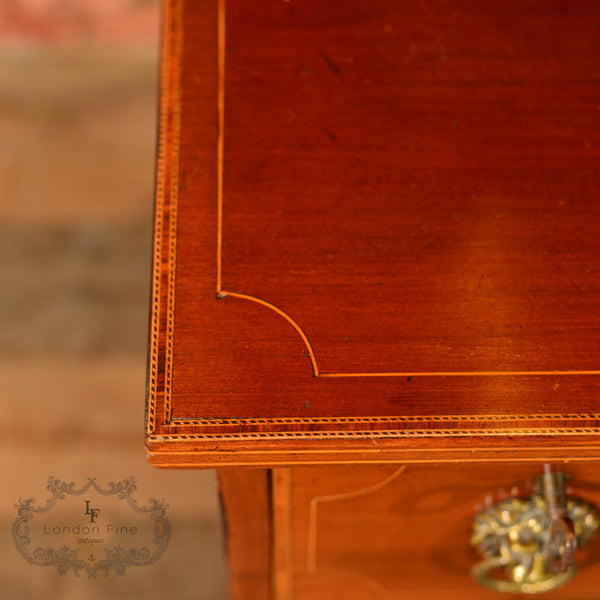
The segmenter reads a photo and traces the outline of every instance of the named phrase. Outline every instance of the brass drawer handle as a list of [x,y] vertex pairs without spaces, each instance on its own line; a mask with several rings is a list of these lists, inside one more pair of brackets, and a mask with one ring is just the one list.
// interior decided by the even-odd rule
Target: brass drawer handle
[[[508,567],[503,558],[497,558],[485,559],[476,564],[471,571],[472,576],[481,584],[492,589],[503,592],[527,594],[534,594],[549,591],[566,583],[573,578],[576,572],[576,567],[572,567],[567,571],[555,574],[545,574],[538,579],[533,576],[529,576],[524,580],[511,579],[512,573],[508,573],[508,578],[504,579],[496,575],[503,570],[507,571]],[[538,563],[536,570],[540,567]]]
[[566,497],[565,492],[566,477],[563,473],[551,471],[549,465],[545,465],[544,475],[538,478],[536,490],[533,495],[508,498],[489,507],[474,517],[471,543],[484,557],[472,570],[473,577],[484,586],[504,592],[531,594],[548,591],[566,583],[575,575],[574,554],[577,547],[583,544],[594,535],[598,527],[600,517],[596,507],[580,499]]

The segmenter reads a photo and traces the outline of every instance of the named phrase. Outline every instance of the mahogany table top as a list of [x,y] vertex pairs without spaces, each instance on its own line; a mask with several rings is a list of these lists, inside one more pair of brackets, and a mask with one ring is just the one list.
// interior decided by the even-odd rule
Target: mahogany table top
[[151,461],[163,466],[290,462],[348,462],[406,460],[597,458],[600,390],[600,4],[583,0],[514,0],[409,2],[328,0],[170,0],[164,6],[152,304],[146,437]]

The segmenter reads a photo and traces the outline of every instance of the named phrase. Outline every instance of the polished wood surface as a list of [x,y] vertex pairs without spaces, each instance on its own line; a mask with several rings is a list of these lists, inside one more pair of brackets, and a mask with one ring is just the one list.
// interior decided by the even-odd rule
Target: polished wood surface
[[193,2],[165,2],[153,294],[146,438],[151,462],[165,466],[313,462],[596,459],[598,455],[600,361],[599,342],[600,111],[597,100],[600,15],[599,4],[582,0],[458,2],[393,2],[204,0]]
[[[542,471],[540,466],[520,464],[510,467],[495,465],[412,466],[408,465],[323,467],[298,467],[290,469],[292,508],[293,587],[290,595],[277,596],[277,600],[328,600],[335,597],[341,600],[395,599],[412,600],[429,598],[483,600],[498,598],[522,598],[522,595],[504,594],[484,588],[471,577],[470,570],[481,558],[469,545],[473,515],[490,502],[495,502],[516,492],[525,495],[532,494],[533,481]],[[600,574],[600,539],[596,538],[577,551],[576,560],[579,569],[574,579],[563,587],[542,595],[550,599],[589,600],[598,597],[598,578]],[[570,475],[570,495],[600,504],[600,471],[598,465],[564,465],[564,471]]]
[[273,528],[272,520],[273,504],[270,472],[265,469],[221,469],[218,473],[229,578],[229,597],[233,600],[266,600],[272,597],[273,588],[271,572],[273,567],[272,554]]

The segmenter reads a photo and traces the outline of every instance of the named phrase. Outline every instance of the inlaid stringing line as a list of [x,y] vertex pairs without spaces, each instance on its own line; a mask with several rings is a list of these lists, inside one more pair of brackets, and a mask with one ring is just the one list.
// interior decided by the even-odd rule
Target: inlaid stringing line
[[389,423],[416,424],[429,423],[455,423],[462,424],[468,422],[509,423],[555,421],[600,421],[600,413],[588,413],[584,414],[559,414],[507,415],[428,415],[400,416],[384,415],[376,417],[300,417],[231,419],[175,419],[171,422],[176,425],[186,426],[197,425],[214,427],[243,425],[247,426],[260,425],[326,424],[331,425],[348,423],[361,424],[375,423],[380,424]]
[[[521,438],[543,436],[589,436],[598,437],[598,430],[590,427],[581,427],[555,428],[515,429],[500,429],[496,430],[484,429],[469,430],[453,429],[384,430],[297,432],[292,431],[272,432],[234,433],[202,433],[153,435],[150,439],[157,441],[174,442],[186,442],[214,440],[223,442],[230,441],[240,441],[284,439],[293,440],[305,439],[309,440],[324,439],[370,439],[433,438],[440,438],[481,437],[485,438],[504,437],[517,437]],[[362,449],[355,452],[367,452]],[[316,452],[310,449],[311,455]],[[375,450],[377,454],[383,450]]]
[[[212,435],[151,435],[155,428],[160,327],[160,297],[162,244],[164,240],[163,210],[169,208],[168,267],[168,282],[166,315],[165,424],[171,424],[171,396],[173,349],[173,333],[175,302],[175,281],[177,242],[177,220],[181,123],[181,81],[183,30],[183,1],[175,4],[172,15],[166,4],[163,34],[169,41],[162,56],[162,67],[165,79],[165,91],[161,98],[160,127],[164,138],[159,145],[157,165],[157,197],[153,292],[154,299],[151,332],[150,392],[148,405],[147,432],[151,439],[178,440],[211,439]],[[289,322],[302,338],[311,361],[314,376],[326,378],[370,377],[441,377],[572,375],[600,375],[600,370],[542,371],[387,372],[320,373],[310,340],[300,326],[286,313],[267,301],[246,294],[223,291],[222,284],[224,122],[225,120],[225,66],[226,0],[218,0],[218,99],[217,184],[218,208],[217,245],[217,294],[222,297],[230,296],[255,302],[272,310]],[[596,433],[592,428],[544,428],[543,432],[585,434]],[[263,437],[289,435],[275,432],[263,434],[233,434],[231,439],[254,439]],[[219,422],[207,419],[180,419],[178,424],[207,426]],[[165,202],[165,184],[167,168],[171,177],[170,194]],[[512,434],[523,434],[524,430],[502,430],[496,433],[491,431],[483,435]],[[401,417],[374,418],[369,422],[403,421]],[[458,430],[438,430],[428,435],[456,435]],[[349,437],[343,432],[320,432],[327,437]],[[307,422],[331,423],[336,418],[307,419]],[[254,419],[234,419],[237,425],[251,425]],[[358,438],[367,435],[378,435],[377,431],[353,432]],[[569,415],[569,418],[588,420],[594,415]],[[462,430],[463,435],[482,435],[481,431]],[[168,102],[173,106],[172,121],[169,129]],[[423,436],[423,429],[401,434]],[[173,55],[175,68],[169,69],[169,52]],[[472,417],[449,414],[448,419],[463,419]],[[485,420],[500,418],[482,415],[474,418]],[[527,430],[526,435],[540,434],[542,430]],[[170,149],[171,164],[167,166],[167,153]],[[274,419],[271,423],[286,422],[286,419]],[[543,418],[536,414],[526,418]],[[289,437],[298,437],[297,433],[290,433]]]
[[315,496],[310,499],[309,508],[309,522],[307,539],[306,566],[307,573],[314,573],[317,571],[318,523],[318,508],[320,503],[343,501],[375,493],[387,486],[400,476],[405,471],[406,466],[402,465],[386,478],[368,487],[344,493],[319,496]]
[[218,95],[217,99],[218,117],[217,160],[217,238],[217,296],[222,295],[222,241],[223,219],[223,189],[224,135],[225,97],[225,55],[226,45],[225,6],[225,0],[219,0],[218,5]]
[[[175,18],[181,14],[181,5],[176,5],[172,13],[170,3],[164,2],[163,7],[162,21],[163,25],[162,35],[165,42],[161,51],[161,76],[163,84],[159,101],[159,119],[160,137],[157,151],[155,228],[153,256],[153,268],[152,295],[153,300],[151,322],[151,344],[149,378],[149,392],[147,422],[147,433],[151,433],[155,427],[158,378],[158,371],[160,324],[162,269],[163,217],[165,206],[165,184],[168,161],[166,153],[170,150],[170,157],[178,163],[178,140],[174,140],[169,125],[169,104],[171,100],[173,81],[169,58],[173,42],[170,27]],[[175,258],[170,254],[176,250],[171,247],[169,258],[169,266]],[[175,203],[171,188],[170,207]],[[178,69],[179,56],[176,65]],[[171,314],[168,319],[173,319]]]
[[222,298],[229,296],[254,302],[272,310],[285,319],[296,331],[302,339],[311,362],[314,377],[335,378],[394,377],[469,377],[514,376],[569,375],[573,376],[592,375],[600,375],[600,370],[577,370],[491,371],[429,372],[402,371],[392,372],[358,372],[324,373],[320,372],[313,347],[307,335],[299,324],[288,314],[270,302],[252,295],[236,292],[227,291],[222,288],[223,256],[223,211],[225,100],[226,48],[226,0],[218,0],[218,90],[217,94],[218,116],[217,163],[217,284],[216,289],[217,297]]
[[182,8],[183,10],[183,0],[176,4],[174,17],[176,21],[174,29],[173,46],[174,61],[175,69],[171,70],[172,78],[172,94],[175,98],[173,103],[172,124],[171,172],[170,189],[169,236],[169,247],[167,317],[165,388],[165,399],[164,414],[166,423],[170,422],[172,414],[172,404],[173,346],[175,309],[176,268],[177,246],[179,176],[180,151],[181,143],[182,67],[183,40],[184,34]]

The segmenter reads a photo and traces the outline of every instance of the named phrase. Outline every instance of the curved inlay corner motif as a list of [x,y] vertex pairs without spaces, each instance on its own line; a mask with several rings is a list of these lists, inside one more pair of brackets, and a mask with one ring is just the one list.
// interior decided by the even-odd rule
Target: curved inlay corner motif
[[[218,83],[217,100],[218,126],[217,149],[217,270],[216,293],[218,299],[229,296],[256,302],[272,310],[292,325],[304,342],[306,349],[311,361],[314,377],[340,378],[353,377],[458,377],[501,376],[572,375],[600,375],[600,370],[568,370],[490,371],[414,372],[410,370],[387,372],[364,372],[320,373],[318,366],[316,356],[310,340],[298,322],[289,315],[269,301],[244,293],[225,291],[222,286],[223,260],[223,212],[224,154],[225,110],[226,34],[226,0],[218,0]],[[176,201],[176,194],[172,199]]]
[[308,539],[307,543],[306,570],[310,576],[321,572],[335,574],[336,577],[342,576],[364,584],[379,596],[386,592],[384,586],[378,581],[365,574],[318,568],[318,514],[319,506],[325,503],[340,502],[376,493],[386,487],[399,477],[405,470],[407,466],[403,465],[387,477],[379,482],[368,487],[344,493],[313,497],[310,501],[309,508]]
[[254,302],[258,304],[266,307],[285,319],[297,332],[299,334],[305,345],[307,353],[310,359],[314,377],[320,377],[315,355],[311,344],[306,334],[296,321],[295,321],[286,313],[271,303],[257,297],[245,294],[220,290],[216,293],[219,298],[231,297],[236,298],[243,299]]
[[[371,417],[363,421],[382,429],[346,430],[338,428],[339,418],[298,419],[301,424],[316,423],[322,426],[319,430],[302,431],[279,429],[289,423],[287,419],[270,419],[268,424],[276,429],[272,431],[255,429],[253,419],[230,419],[227,424],[251,429],[234,433],[217,431],[213,428],[223,422],[204,418],[173,419],[171,406],[173,333],[175,302],[175,280],[181,122],[181,74],[183,47],[183,0],[164,4],[163,48],[161,58],[161,90],[159,119],[160,129],[157,165],[156,192],[156,209],[150,350],[148,377],[149,388],[146,421],[146,434],[148,442],[186,442],[218,440],[313,439],[364,439],[412,437],[515,436],[523,437],[544,435],[593,436],[598,434],[597,424],[598,414],[505,416],[515,426],[489,429],[488,422],[505,417],[489,415],[448,415],[432,417],[414,417],[420,422],[417,426],[403,427],[411,418],[400,416]],[[319,371],[316,355],[306,333],[292,317],[268,301],[243,293],[226,291],[222,287],[223,167],[225,111],[225,24],[226,0],[218,0],[218,119],[217,175],[218,215],[217,240],[217,297],[229,296],[259,303],[284,318],[302,338],[310,358],[314,376],[326,378],[371,377],[444,377],[562,375],[600,375],[600,370],[578,371],[468,372],[409,372],[323,373]],[[426,421],[431,418],[438,419],[450,426],[431,429]],[[454,427],[454,421],[470,421],[480,421],[472,427]],[[164,372],[164,389],[158,382]]]

